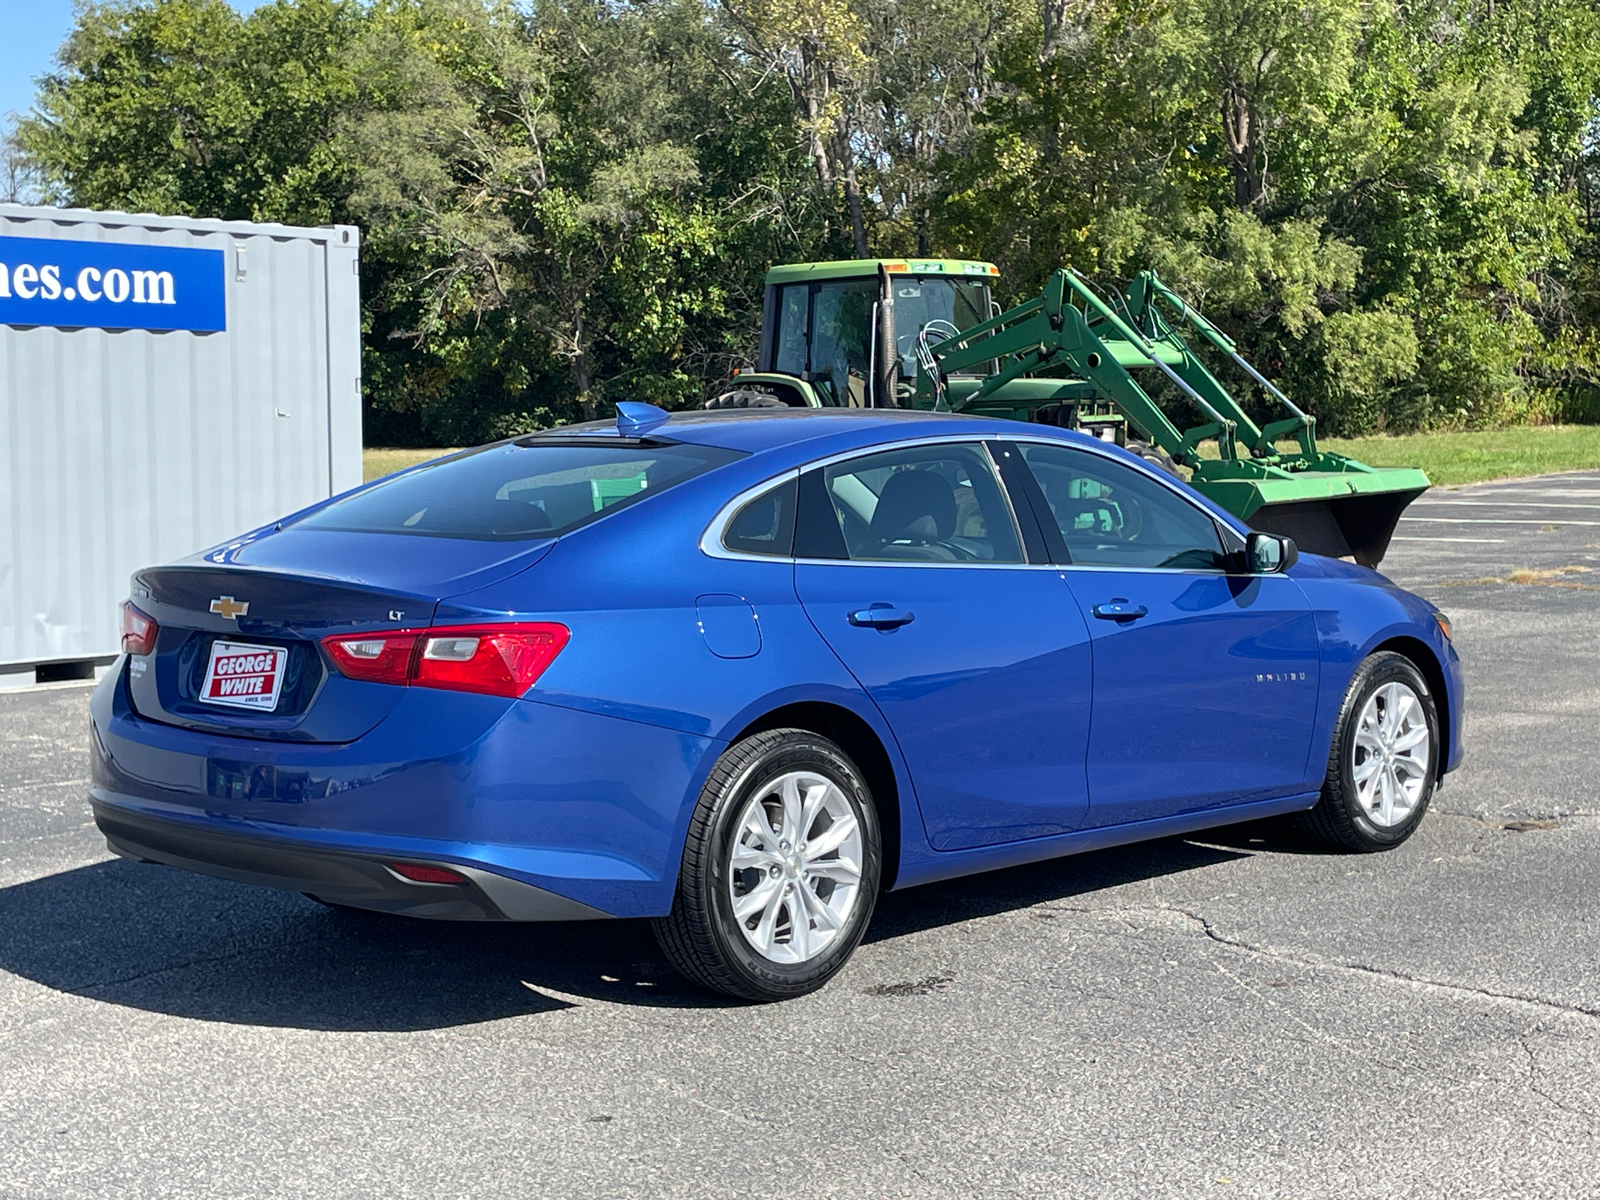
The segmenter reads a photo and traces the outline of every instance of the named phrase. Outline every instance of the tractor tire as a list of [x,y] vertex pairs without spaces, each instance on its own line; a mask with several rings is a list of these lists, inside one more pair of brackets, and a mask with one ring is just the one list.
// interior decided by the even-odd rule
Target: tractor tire
[[1428,684],[1413,663],[1401,654],[1383,651],[1366,659],[1357,669],[1348,688],[1335,729],[1323,788],[1317,805],[1298,817],[1302,830],[1334,850],[1363,853],[1392,849],[1407,840],[1419,825],[1429,805],[1438,777],[1437,756],[1442,749],[1436,703]]
[[1155,445],[1139,440],[1130,439],[1126,444],[1126,450],[1152,466],[1174,477],[1179,477],[1176,462],[1166,451]]
[[708,410],[741,409],[763,409],[788,407],[780,398],[771,394],[750,389],[740,389],[721,394],[706,401],[704,407]]
[[671,913],[652,922],[657,944],[676,970],[694,983],[744,1000],[769,1001],[801,996],[821,988],[842,968],[861,940],[872,914],[881,877],[881,834],[871,794],[859,770],[835,743],[807,730],[788,728],[757,733],[733,745],[720,757],[703,788],[690,824]]

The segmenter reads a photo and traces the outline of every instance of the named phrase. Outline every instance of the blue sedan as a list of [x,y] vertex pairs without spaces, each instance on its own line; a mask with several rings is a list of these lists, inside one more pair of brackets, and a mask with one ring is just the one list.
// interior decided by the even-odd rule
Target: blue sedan
[[1462,678],[1446,617],[1368,568],[1297,553],[1291,541],[1249,529],[1178,482],[1111,445],[1047,427],[878,409],[667,414],[625,404],[615,425],[574,427],[495,443],[380,480],[184,561],[136,573],[124,612],[124,654],[92,698],[92,808],[112,850],[127,857],[304,893],[325,903],[450,921],[650,918],[669,961],[701,985],[754,1000],[799,996],[826,983],[860,943],[880,891],[1243,820],[1290,814],[1330,847],[1357,852],[1393,848],[1415,831],[1441,778],[1461,760]]

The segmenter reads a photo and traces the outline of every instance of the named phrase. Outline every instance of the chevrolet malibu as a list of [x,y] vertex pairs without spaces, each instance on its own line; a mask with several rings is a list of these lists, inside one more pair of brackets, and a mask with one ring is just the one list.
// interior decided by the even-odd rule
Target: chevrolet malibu
[[823,986],[859,945],[880,891],[1282,813],[1336,850],[1376,852],[1406,841],[1461,753],[1462,677],[1445,616],[1368,568],[1297,553],[1291,540],[1257,532],[1117,447],[1053,428],[902,411],[760,411],[675,415],[624,404],[615,425],[575,427],[503,441],[380,480],[176,564],[138,571],[123,616],[123,655],[92,697],[92,808],[112,850],[127,857],[306,894],[327,904],[444,920],[543,921],[648,917],[665,956],[691,981],[754,1001],[795,996]]

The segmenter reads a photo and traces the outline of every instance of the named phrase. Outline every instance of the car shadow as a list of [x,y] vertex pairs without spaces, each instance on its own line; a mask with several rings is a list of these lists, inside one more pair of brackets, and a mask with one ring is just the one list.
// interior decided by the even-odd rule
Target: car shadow
[[[684,982],[665,962],[643,920],[532,925],[429,922],[325,907],[302,897],[118,858],[0,889],[0,969],[56,990],[129,1007],[201,1020],[325,1031],[416,1031],[559,1011],[588,1000],[662,1007],[716,1008],[737,1003]],[[1086,854],[919,887],[881,897],[867,939],[869,943],[1241,858],[1270,847],[1250,841],[1247,827],[1236,827],[1226,845],[1213,832],[1204,842],[1170,839]]]

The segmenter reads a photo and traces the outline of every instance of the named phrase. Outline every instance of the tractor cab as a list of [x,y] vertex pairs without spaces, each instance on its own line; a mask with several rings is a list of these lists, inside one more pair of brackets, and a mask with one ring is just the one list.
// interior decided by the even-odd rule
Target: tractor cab
[[[755,371],[742,371],[713,406],[872,407],[911,407],[920,346],[947,339],[995,314],[989,286],[999,269],[988,263],[962,260],[869,259],[779,266],[767,274],[761,337]],[[973,367],[970,378],[978,380],[988,372]]]

